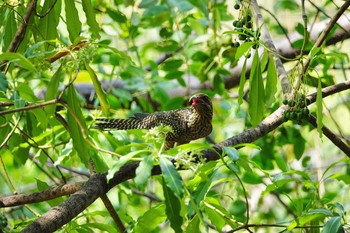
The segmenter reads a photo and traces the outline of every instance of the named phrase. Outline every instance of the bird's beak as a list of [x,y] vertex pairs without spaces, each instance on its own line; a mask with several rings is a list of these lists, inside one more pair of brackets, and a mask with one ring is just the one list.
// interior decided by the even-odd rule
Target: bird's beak
[[190,102],[191,106],[194,106],[199,103],[203,103],[203,101],[202,100],[198,98],[199,97],[195,95],[191,97]]

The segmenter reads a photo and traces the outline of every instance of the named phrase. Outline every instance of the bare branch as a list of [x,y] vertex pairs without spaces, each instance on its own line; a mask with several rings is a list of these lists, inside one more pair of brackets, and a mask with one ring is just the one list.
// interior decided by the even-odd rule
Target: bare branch
[[21,205],[41,202],[54,199],[65,195],[69,195],[74,193],[80,189],[82,184],[80,183],[75,183],[73,184],[66,184],[49,189],[44,191],[27,194],[20,194],[3,197],[0,198],[0,207],[8,207]]

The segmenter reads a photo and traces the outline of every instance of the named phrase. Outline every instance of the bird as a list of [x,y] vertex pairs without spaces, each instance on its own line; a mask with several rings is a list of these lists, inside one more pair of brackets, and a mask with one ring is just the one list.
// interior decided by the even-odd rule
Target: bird
[[168,111],[163,111],[151,113],[136,113],[131,117],[126,119],[110,118],[97,118],[95,124],[95,128],[102,130],[110,130],[149,129],[162,125],[171,127],[173,131],[166,133],[165,142],[163,149],[167,150],[177,145],[187,144],[191,141],[208,136],[212,131],[213,106],[211,100],[207,94],[199,93],[190,97],[189,101],[190,106],[186,108],[176,109]]

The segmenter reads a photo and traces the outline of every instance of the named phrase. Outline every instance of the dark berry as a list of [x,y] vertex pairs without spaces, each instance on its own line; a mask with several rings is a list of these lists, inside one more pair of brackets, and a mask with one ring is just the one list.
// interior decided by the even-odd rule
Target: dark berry
[[288,104],[291,108],[292,107],[295,105],[295,102],[292,100],[288,100]]
[[289,100],[285,99],[281,102],[285,105],[288,105],[288,101]]
[[246,25],[247,28],[252,28],[253,26],[252,22],[247,22]]
[[248,13],[245,17],[246,21],[249,22],[250,22],[252,18],[250,14]]
[[239,40],[244,40],[248,37],[246,35],[242,34],[241,34],[238,36]]
[[306,98],[306,104],[309,105],[310,105],[312,101],[310,99]]
[[234,5],[234,9],[239,10],[240,8],[240,4],[237,3]]

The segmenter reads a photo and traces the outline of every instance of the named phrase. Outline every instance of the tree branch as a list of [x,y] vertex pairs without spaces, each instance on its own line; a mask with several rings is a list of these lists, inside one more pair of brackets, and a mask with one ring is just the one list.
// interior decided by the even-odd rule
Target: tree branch
[[54,199],[65,195],[69,195],[76,192],[77,191],[81,188],[82,184],[83,183],[75,183],[71,184],[66,184],[55,187],[44,191],[27,194],[20,194],[3,197],[0,198],[0,207],[8,207],[21,205],[41,202]]
[[80,190],[76,192],[65,201],[59,205],[51,209],[43,215],[33,222],[26,227],[22,232],[25,233],[34,232],[32,233],[41,232],[53,232],[72,220],[76,216],[83,211],[99,197],[107,192],[107,187],[106,174],[96,174],[91,176],[87,182],[82,186]]

